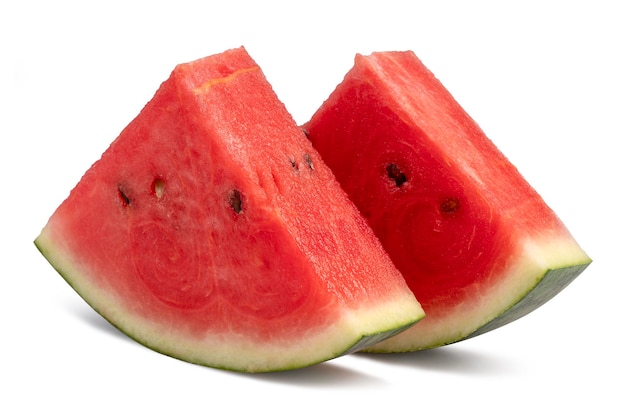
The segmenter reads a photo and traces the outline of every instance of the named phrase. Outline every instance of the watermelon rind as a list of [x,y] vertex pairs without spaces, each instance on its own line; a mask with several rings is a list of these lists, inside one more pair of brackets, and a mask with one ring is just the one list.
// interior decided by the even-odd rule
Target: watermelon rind
[[367,352],[378,353],[408,352],[435,348],[455,343],[475,337],[496,329],[519,319],[534,311],[552,299],[574,281],[593,262],[570,236],[546,242],[540,241],[528,241],[519,246],[522,253],[512,258],[512,266],[502,273],[502,277],[495,286],[485,290],[483,297],[469,300],[459,306],[455,306],[447,317],[429,320],[429,316],[403,333],[362,350]]
[[[177,334],[176,328],[164,329],[140,318],[123,308],[121,304],[107,293],[91,285],[78,264],[60,250],[59,241],[51,237],[45,228],[35,241],[36,247],[54,268],[84,301],[115,328],[140,344],[161,354],[195,364],[220,369],[248,373],[274,372],[298,369],[330,360],[337,357],[356,352],[406,330],[424,317],[423,313],[416,315],[412,321],[395,322],[387,320],[394,311],[410,311],[416,308],[410,303],[389,303],[374,309],[368,308],[348,314],[340,321],[323,332],[297,342],[298,346],[284,345],[279,342],[273,345],[258,345],[237,337],[217,343],[208,340],[192,342],[183,333]],[[362,328],[365,324],[381,331],[368,334],[358,333],[353,329]]]
[[489,322],[470,334],[465,339],[471,338],[493,330],[510,323],[530,313],[546,303],[571,283],[591,264],[589,263],[583,263],[583,264],[555,269],[549,269],[544,276],[540,278],[537,285],[528,292],[522,298],[509,308],[498,315],[498,317]]

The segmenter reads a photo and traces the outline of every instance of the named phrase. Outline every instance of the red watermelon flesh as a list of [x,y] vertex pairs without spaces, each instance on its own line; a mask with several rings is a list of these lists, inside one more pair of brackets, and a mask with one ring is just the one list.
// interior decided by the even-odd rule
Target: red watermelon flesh
[[518,318],[537,308],[565,287],[591,262],[555,214],[418,58],[411,51],[374,53],[370,56],[357,55],[354,66],[303,129],[350,197],[364,215],[424,308],[427,317],[411,329],[368,350],[374,351],[406,351],[423,349],[450,343],[491,330]]
[[35,243],[42,253],[69,283],[100,314],[125,333],[154,350],[193,363],[248,372],[272,371],[306,366],[366,347],[406,328],[424,316],[419,304],[364,220],[272,90],[259,67],[242,47],[176,67],[148,104],[94,164],[52,216]]

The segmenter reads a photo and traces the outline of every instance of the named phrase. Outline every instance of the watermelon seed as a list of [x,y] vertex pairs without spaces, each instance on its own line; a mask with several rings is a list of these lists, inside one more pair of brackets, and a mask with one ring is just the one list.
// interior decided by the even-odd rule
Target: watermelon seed
[[159,178],[155,178],[152,184],[152,190],[155,195],[158,199],[162,198],[164,191],[165,183],[163,179]]
[[131,199],[122,191],[121,187],[118,187],[118,196],[121,202],[123,207],[128,207],[126,206],[130,205]]
[[407,180],[407,179],[406,175],[402,172],[398,166],[392,163],[388,164],[386,168],[387,174],[390,179],[394,180],[397,187],[399,187],[403,185]]
[[229,199],[229,204],[238,215],[242,212],[242,197],[240,191],[239,191],[235,189],[230,192]]
[[302,127],[302,132],[303,132],[307,139],[309,139],[309,134],[308,130],[307,130],[303,128]]
[[309,154],[305,153],[304,156],[305,161],[309,167],[313,172],[314,168],[313,162]]
[[296,161],[293,157],[290,157],[290,162],[293,169],[296,173],[299,173],[299,169],[298,165]]
[[454,212],[458,210],[460,206],[460,201],[456,198],[454,198],[450,197],[452,198],[447,198],[441,203],[440,208],[442,212],[446,213],[450,213]]

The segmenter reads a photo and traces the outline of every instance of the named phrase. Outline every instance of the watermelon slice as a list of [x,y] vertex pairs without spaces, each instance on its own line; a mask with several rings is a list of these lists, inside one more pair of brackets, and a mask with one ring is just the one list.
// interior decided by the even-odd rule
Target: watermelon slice
[[154,350],[192,363],[247,372],[261,372],[303,367],[367,347],[410,326],[424,316],[420,305],[364,220],[272,90],[259,68],[243,47],[177,66],[149,103],[110,146],[51,217],[35,242],[40,251],[86,302],[121,331]]
[[413,351],[448,344],[489,331],[525,315],[550,299],[580,274],[591,261],[555,214],[459,105],[442,85],[411,51],[374,53],[370,56],[356,55],[354,66],[304,127],[310,139],[350,197],[364,215],[425,310],[427,317],[410,329],[369,349],[382,352]]

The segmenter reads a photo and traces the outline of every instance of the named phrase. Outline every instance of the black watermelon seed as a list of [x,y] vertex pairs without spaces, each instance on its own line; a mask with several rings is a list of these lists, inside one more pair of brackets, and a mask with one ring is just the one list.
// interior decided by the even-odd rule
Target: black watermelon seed
[[397,165],[391,163],[387,165],[386,169],[388,177],[394,181],[397,187],[398,187],[402,186],[406,181],[407,183],[407,178],[405,174],[400,169]]

